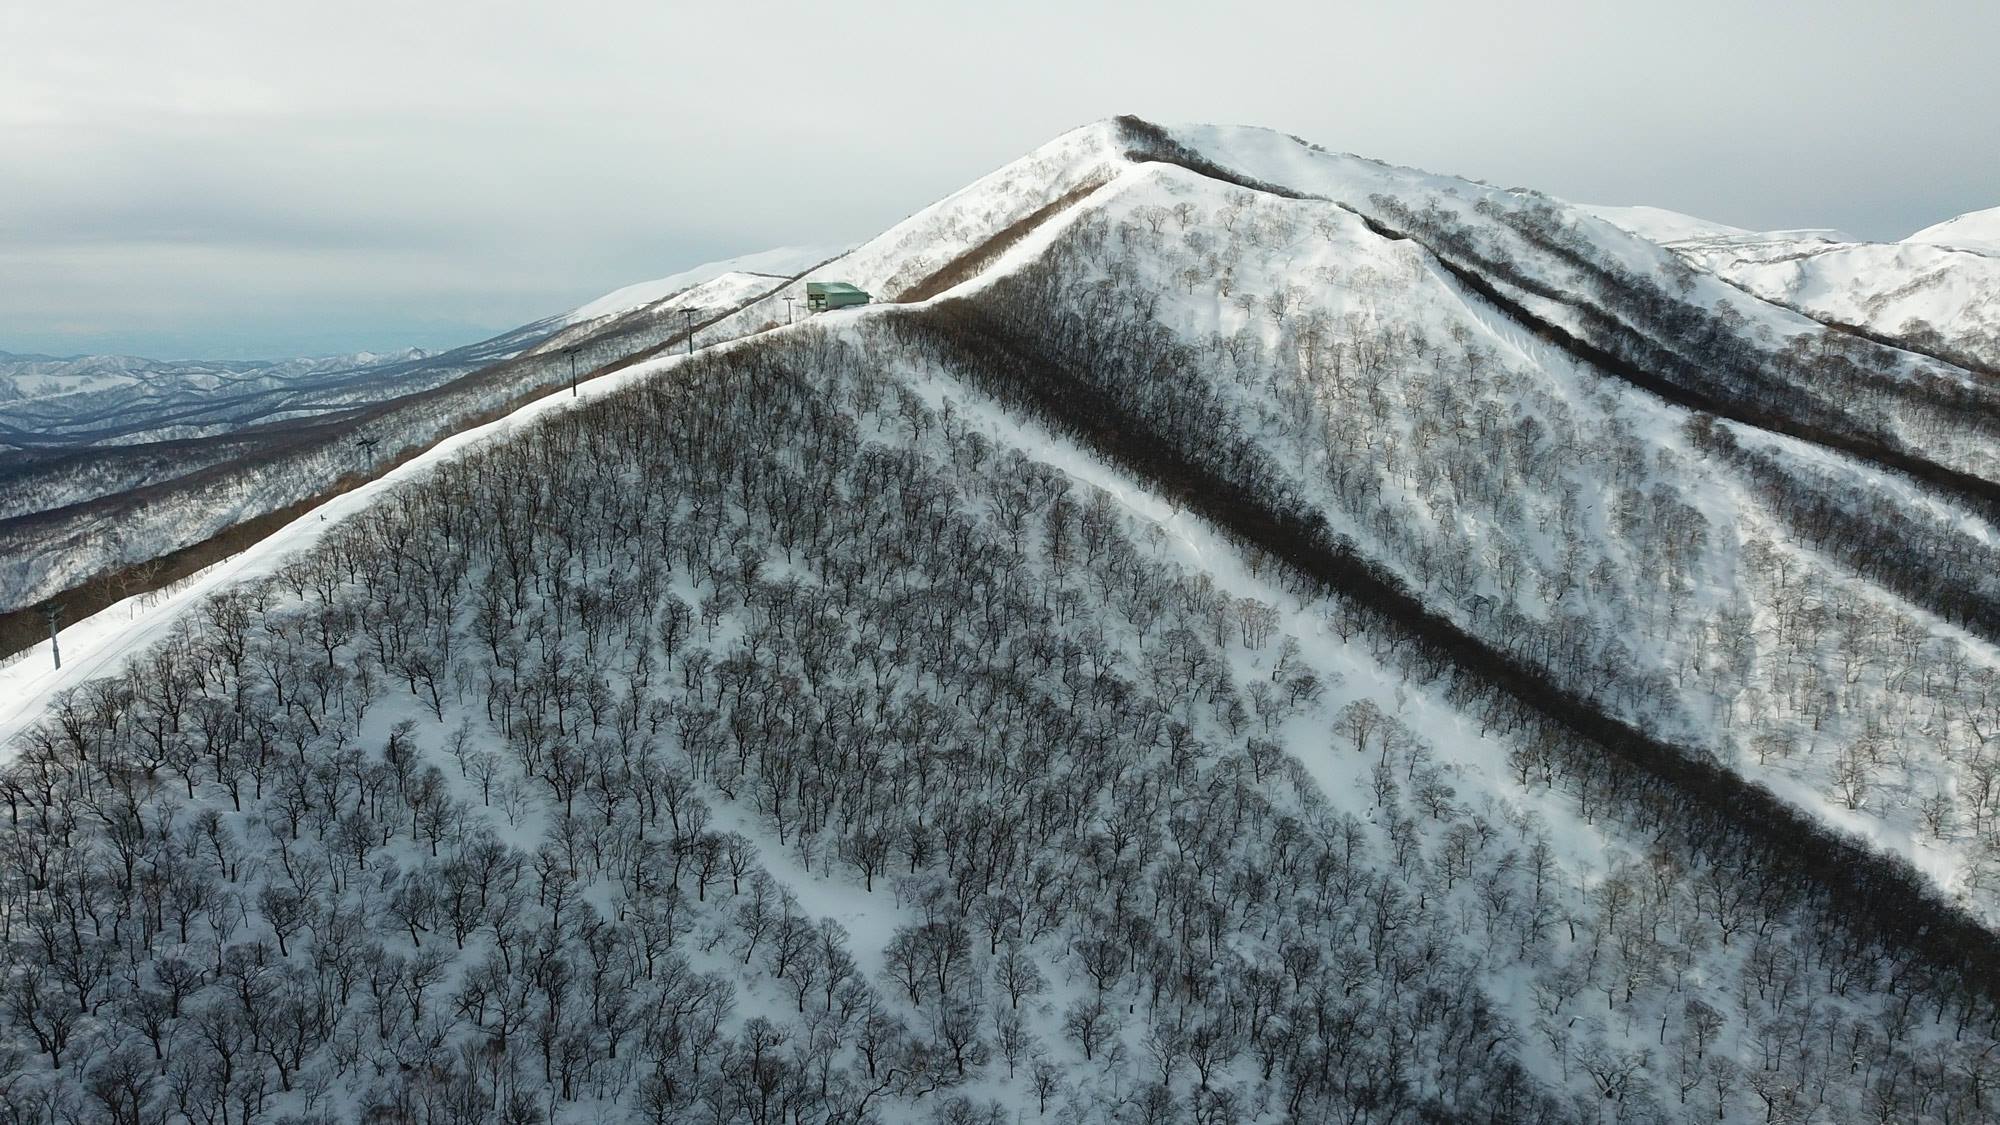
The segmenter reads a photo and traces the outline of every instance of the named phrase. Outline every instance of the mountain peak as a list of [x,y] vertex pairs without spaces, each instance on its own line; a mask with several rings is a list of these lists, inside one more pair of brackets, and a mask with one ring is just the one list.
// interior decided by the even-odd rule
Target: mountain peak
[[1716,222],[1668,209],[1642,205],[1622,206],[1585,204],[1583,209],[1623,230],[1655,242],[1667,243],[1698,239],[1741,236],[1753,234],[1750,230]]
[[[34,877],[1,879],[0,1033],[11,1104],[65,1111],[91,1098],[196,1117],[359,1119],[434,1104],[465,1121],[793,1117],[856,1122],[1044,1120],[1741,1120],[1989,1120],[2000,996],[2000,805],[1990,785],[2000,684],[2000,386],[1844,322],[1821,323],[1692,265],[1703,253],[1787,273],[1896,258],[1961,279],[2000,257],[1742,231],[1651,208],[1597,208],[1332,152],[1271,130],[1118,118],[1074,129],[836,257],[794,247],[696,267],[539,322],[467,379],[296,430],[260,417],[246,455],[181,441],[163,459],[188,477],[75,503],[124,461],[40,458],[33,493],[69,502],[0,530],[0,583],[63,582],[128,544],[155,552],[287,502],[297,516],[251,547],[153,592],[122,580],[60,600],[61,659],[0,665],[0,856]],[[806,316],[795,300],[807,277],[868,289],[868,307]],[[52,619],[32,607],[15,630],[41,642]],[[357,406],[330,383],[304,405]],[[201,373],[240,398],[237,370]]]
[[2000,206],[1965,213],[1916,232],[1906,238],[1905,242],[1945,245],[2000,254]]

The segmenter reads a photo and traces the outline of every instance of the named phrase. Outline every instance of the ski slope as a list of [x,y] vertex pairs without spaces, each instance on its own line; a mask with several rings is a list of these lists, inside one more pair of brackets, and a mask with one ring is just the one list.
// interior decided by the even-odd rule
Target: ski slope
[[574,396],[558,392],[542,397],[497,420],[457,433],[380,477],[329,500],[242,551],[203,570],[171,589],[130,597],[84,619],[62,626],[57,637],[64,663],[54,669],[47,643],[39,644],[0,668],[0,762],[11,756],[16,737],[38,719],[57,694],[99,677],[115,674],[127,658],[145,651],[212,594],[234,584],[272,575],[287,560],[316,544],[334,524],[360,511],[385,492],[426,475],[438,465],[485,444],[501,441],[545,415],[602,397],[636,381],[659,375],[686,359],[680,354],[647,361],[580,384]]
[[659,278],[623,287],[576,308],[565,316],[565,323],[572,325],[625,313],[649,305],[729,274],[761,274],[789,278],[839,253],[845,248],[838,245],[815,244],[780,247],[703,264]]
[[1833,230],[1748,231],[1656,208],[1592,206],[1583,209],[1616,226],[1667,248],[1685,260],[1764,299],[1830,322],[1851,325],[1990,366],[2000,362],[2000,208],[1968,213],[1927,228],[1897,242],[1870,242]]

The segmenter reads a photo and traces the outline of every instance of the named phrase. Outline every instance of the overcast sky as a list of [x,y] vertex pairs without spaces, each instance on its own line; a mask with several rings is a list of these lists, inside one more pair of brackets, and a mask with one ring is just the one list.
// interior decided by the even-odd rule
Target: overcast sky
[[2000,2],[1785,2],[1181,3],[698,3],[250,2],[0,2],[0,351],[244,357],[462,343],[702,261],[779,244],[859,239],[1072,126],[1112,114],[1269,125],[1335,148],[1595,203],[1649,203],[1751,228],[1828,226],[1887,240],[1963,211],[2000,204]]

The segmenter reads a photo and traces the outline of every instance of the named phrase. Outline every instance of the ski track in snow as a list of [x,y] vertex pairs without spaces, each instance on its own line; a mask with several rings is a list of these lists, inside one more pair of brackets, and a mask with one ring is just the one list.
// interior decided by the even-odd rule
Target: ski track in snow
[[[118,671],[126,659],[145,650],[207,596],[234,583],[272,574],[287,559],[316,543],[332,524],[357,512],[385,490],[415,479],[445,460],[501,436],[572,399],[555,392],[495,421],[454,435],[374,481],[326,502],[237,554],[203,570],[170,591],[133,596],[62,628],[58,636],[65,663],[59,671],[51,667],[47,646],[39,643],[0,668],[0,762],[12,756],[14,740],[39,719],[59,692]],[[1002,171],[924,210],[832,264],[826,276],[853,269],[858,263],[886,259],[918,230],[935,239],[934,216],[952,202],[984,192],[1007,198],[1013,209],[1001,212],[1001,226],[1025,206],[1028,195]],[[822,252],[823,248],[785,248],[717,263],[608,294],[584,308],[601,314],[644,297],[657,300],[662,286],[677,291],[734,268],[772,268]],[[667,369],[684,357],[674,355],[647,361],[582,384],[579,402],[596,398]],[[1068,158],[1085,163],[1101,153],[1105,128],[1088,126],[1065,135],[1051,148],[1081,150],[1091,156]],[[1050,230],[1029,238],[960,289],[1010,269],[1054,233]],[[743,327],[746,315],[782,299],[782,286],[717,328]],[[698,350],[711,351],[760,334],[753,331],[726,339],[697,340]],[[885,313],[887,306],[871,306],[844,315],[859,318]],[[988,184],[996,179],[1007,190],[995,191]],[[864,279],[877,282],[874,271],[863,271]],[[960,241],[978,241],[956,231]]]
[[234,584],[273,574],[284,562],[316,544],[337,523],[362,510],[387,491],[424,476],[440,464],[507,436],[542,416],[602,397],[637,381],[665,372],[686,358],[676,355],[655,359],[579,384],[577,396],[551,393],[495,421],[454,434],[427,451],[378,478],[323,503],[253,545],[191,576],[170,590],[132,596],[60,629],[58,640],[64,661],[60,670],[53,668],[47,643],[39,643],[0,669],[0,762],[11,758],[17,738],[40,718],[60,692],[120,671],[127,659],[146,650],[210,595]]

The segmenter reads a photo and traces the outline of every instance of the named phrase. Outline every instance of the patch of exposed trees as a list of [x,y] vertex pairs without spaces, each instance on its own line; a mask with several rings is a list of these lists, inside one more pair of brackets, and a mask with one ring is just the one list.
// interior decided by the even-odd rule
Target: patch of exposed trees
[[[1457,770],[1409,724],[1300,652],[1297,621],[1165,561],[1112,499],[1006,447],[841,336],[814,330],[736,350],[540,424],[387,496],[265,582],[223,594],[122,673],[67,695],[0,773],[0,1043],[6,1112],[21,1120],[278,1120],[861,1122],[883,1114],[988,1121],[1002,1083],[1013,1106],[1076,1120],[1546,1120],[1856,1113],[1961,1120],[1989,1109],[1991,1022],[1975,960],[1942,966],[1921,939],[1867,911],[1839,926],[1825,916],[1857,892],[1908,907],[1906,875],[1865,859],[1832,875],[1757,834],[1770,806],[1718,770],[1646,768],[1647,744],[1584,708],[1566,723],[1546,713],[1567,695],[1454,634],[1295,505],[1284,477],[1182,412],[1202,403],[1117,399],[1118,362],[1054,318],[1045,336],[941,314],[901,338],[989,391],[1089,440],[1239,538],[1256,572],[1428,697],[1481,717],[1528,788],[1551,786],[1635,843],[1596,871],[1566,871],[1539,821]],[[876,947],[808,908],[805,883],[835,887],[892,921]],[[1533,980],[1531,1011],[1495,999],[1499,981]],[[1353,792],[1323,792],[1313,769],[1368,779]],[[1328,597],[1329,574],[1370,597]]]

